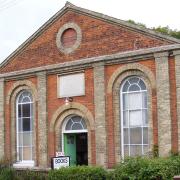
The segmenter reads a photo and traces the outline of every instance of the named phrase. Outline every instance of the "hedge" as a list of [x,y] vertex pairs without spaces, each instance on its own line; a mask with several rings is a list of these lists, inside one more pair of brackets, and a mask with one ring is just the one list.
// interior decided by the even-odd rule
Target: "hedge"
[[7,166],[7,167],[0,165],[0,180],[172,180],[175,175],[180,175],[180,156],[172,156],[174,157],[162,158],[152,158],[142,157],[130,158],[126,159],[115,167],[112,171],[106,170],[102,167],[88,166],[75,166],[66,168],[62,168],[57,170],[51,170],[48,172],[39,172],[27,170],[21,171],[17,171]]

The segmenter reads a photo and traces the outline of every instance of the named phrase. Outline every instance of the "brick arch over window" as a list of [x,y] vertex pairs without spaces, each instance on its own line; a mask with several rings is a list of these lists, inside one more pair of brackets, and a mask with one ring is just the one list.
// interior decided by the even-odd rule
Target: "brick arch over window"
[[9,104],[10,102],[10,100],[14,94],[13,92],[18,88],[23,89],[24,87],[27,88],[31,89],[33,93],[32,95],[33,95],[36,100],[37,100],[37,91],[36,87],[31,81],[27,80],[22,80],[24,81],[19,81],[13,84],[13,86],[11,88],[8,92],[6,99],[6,104]]
[[113,118],[114,124],[114,132],[115,152],[115,156],[116,162],[120,162],[121,160],[121,129],[120,102],[121,102],[120,95],[120,89],[123,82],[123,81],[129,77],[133,76],[137,76],[141,78],[144,82],[147,88],[148,94],[148,110],[149,130],[149,142],[150,146],[149,151],[151,151],[153,147],[154,142],[153,141],[153,129],[152,108],[153,110],[152,103],[152,93],[154,89],[155,91],[156,85],[155,77],[154,75],[149,68],[137,63],[133,63],[131,64],[125,65],[117,69],[110,78],[109,82],[108,83],[107,90],[108,94],[112,94],[113,107],[114,107],[113,115],[114,119]]
[[13,162],[17,161],[16,160],[16,99],[20,92],[24,90],[28,90],[32,95],[34,103],[33,106],[33,120],[34,118],[33,124],[34,128],[33,129],[34,133],[33,138],[34,139],[33,141],[35,149],[34,152],[35,162],[35,164],[37,160],[36,157],[36,136],[36,130],[35,132],[36,126],[36,108],[35,110],[36,106],[37,96],[37,91],[36,86],[30,81],[26,80],[24,81],[19,81],[13,84],[13,85],[9,91],[8,90],[8,94],[6,98],[6,104],[9,105],[10,110],[10,116],[11,140],[11,150],[10,155]]
[[69,116],[70,115],[77,115],[83,118],[86,124],[88,132],[88,163],[91,164],[92,164],[92,152],[91,154],[92,148],[92,138],[91,134],[95,129],[94,118],[91,112],[83,105],[79,103],[78,103],[73,102],[68,105],[64,105],[58,108],[54,114],[51,120],[50,127],[49,131],[54,133],[55,135],[55,140],[56,148],[55,146],[56,151],[62,151],[62,127],[64,123],[65,118]]
[[126,71],[134,70],[142,72],[144,75],[149,81],[153,90],[154,89],[156,88],[156,80],[154,75],[152,71],[147,67],[138,63],[131,63],[133,64],[128,64],[123,66],[119,68],[114,72],[110,78],[109,83],[108,81],[107,92],[110,93],[111,93],[113,88],[113,86],[116,80],[120,75]]

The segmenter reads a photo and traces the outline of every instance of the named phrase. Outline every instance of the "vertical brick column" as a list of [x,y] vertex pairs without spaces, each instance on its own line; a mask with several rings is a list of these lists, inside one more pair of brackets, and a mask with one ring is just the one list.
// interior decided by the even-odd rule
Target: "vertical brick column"
[[177,101],[176,99],[177,107],[177,113],[178,129],[178,149],[180,152],[180,50],[177,50],[173,52],[173,54],[175,58],[175,68],[176,84],[176,95]]
[[95,130],[96,148],[96,164],[99,165],[106,166],[107,162],[107,151],[106,138],[106,134],[105,107],[105,91],[104,68],[104,64],[102,63],[98,63],[94,65],[94,95],[95,113]]
[[159,154],[161,156],[168,156],[171,150],[171,123],[170,104],[170,93],[169,74],[168,54],[169,53],[166,52],[162,53],[157,53],[154,55],[155,59],[156,67],[156,73],[157,93],[157,107],[158,127],[158,136]]
[[46,89],[47,88],[46,81],[46,73],[44,72],[39,72],[38,74],[37,72],[37,77],[38,83],[37,88],[38,86],[38,139],[39,145],[38,149],[39,157],[39,166],[42,167],[47,167],[48,163],[47,165],[47,113],[46,96],[47,96]]
[[0,159],[4,157],[5,153],[4,155],[4,148],[5,144],[4,140],[5,128],[4,129],[5,124],[4,121],[5,123],[4,114],[4,80],[2,77],[0,80]]

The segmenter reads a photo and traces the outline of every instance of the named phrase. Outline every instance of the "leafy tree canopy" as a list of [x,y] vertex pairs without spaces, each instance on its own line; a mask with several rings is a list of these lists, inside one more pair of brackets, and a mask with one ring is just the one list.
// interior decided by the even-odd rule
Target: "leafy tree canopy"
[[[157,32],[159,32],[166,35],[172,36],[172,37],[180,39],[180,31],[176,29],[173,30],[169,28],[169,26],[164,27],[160,26],[151,28],[149,28]],[[144,28],[147,28],[145,24],[133,21],[134,20],[128,20],[127,22],[137,25],[138,25]]]

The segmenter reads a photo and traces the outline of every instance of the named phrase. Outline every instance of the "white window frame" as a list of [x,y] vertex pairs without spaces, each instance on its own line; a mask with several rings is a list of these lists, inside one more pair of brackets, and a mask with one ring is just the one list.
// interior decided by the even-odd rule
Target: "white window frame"
[[[148,146],[149,146],[149,132],[148,135],[148,144],[144,144],[143,141],[143,128],[147,128],[147,132],[148,130],[149,131],[149,129],[149,125],[147,122],[147,126],[143,125],[142,114],[143,113],[141,113],[141,119],[142,121],[141,126],[133,126],[133,128],[140,127],[142,130],[142,143],[140,144],[131,144],[130,141],[130,128],[131,128],[129,124],[130,120],[129,115],[129,110],[131,109],[128,109],[124,110],[123,103],[123,94],[140,93],[146,92],[146,99],[148,95],[147,92],[147,88],[146,86],[146,90],[133,91],[127,92],[123,92],[123,88],[125,84],[129,79],[134,77],[139,79],[139,81],[142,80],[144,82],[140,77],[136,76],[132,76],[125,79],[125,80],[121,86],[120,91],[120,98],[121,116],[120,114],[121,118],[121,145],[122,159],[126,158],[125,157],[124,150],[124,145],[127,145],[129,148],[129,157],[131,156],[130,153],[130,146],[136,145],[140,145],[142,148],[142,155],[144,155],[144,150],[143,145]],[[124,123],[123,125],[124,119],[124,113],[122,112],[127,111],[128,111],[128,127],[127,125],[128,132],[128,140],[129,144],[124,144]],[[141,110],[141,111],[142,112],[142,110],[147,110],[146,111],[146,114],[148,110],[148,106],[147,108],[142,108],[142,105],[141,108],[136,110]],[[137,109],[132,109],[135,110]],[[147,119],[148,121],[148,116]]]
[[[14,165],[13,163],[13,167],[33,167],[35,163],[33,159],[33,129],[33,102],[34,104],[32,97],[30,98],[29,96],[30,102],[21,103],[20,104],[19,99],[24,92],[27,92],[31,94],[29,91],[25,90],[23,90],[18,96],[16,99],[16,149],[17,155],[16,159],[17,161]],[[24,145],[20,146],[19,144],[19,134],[25,132],[27,131],[25,131],[19,132],[19,120],[18,107],[19,109],[18,105],[21,105],[21,109],[23,104],[31,104],[30,107],[30,117],[25,117],[26,118],[30,118],[30,127],[31,125],[30,129],[32,130],[27,132],[30,133],[31,138],[31,142],[30,146],[22,146]],[[22,156],[22,160],[19,160],[19,147],[21,147],[23,149],[25,147],[30,147],[31,149],[31,159],[29,160],[23,160],[23,158]],[[24,118],[24,117],[20,117],[23,118]],[[22,141],[23,143],[23,138]],[[23,152],[22,155],[23,156]],[[21,110],[22,112],[22,109]]]

